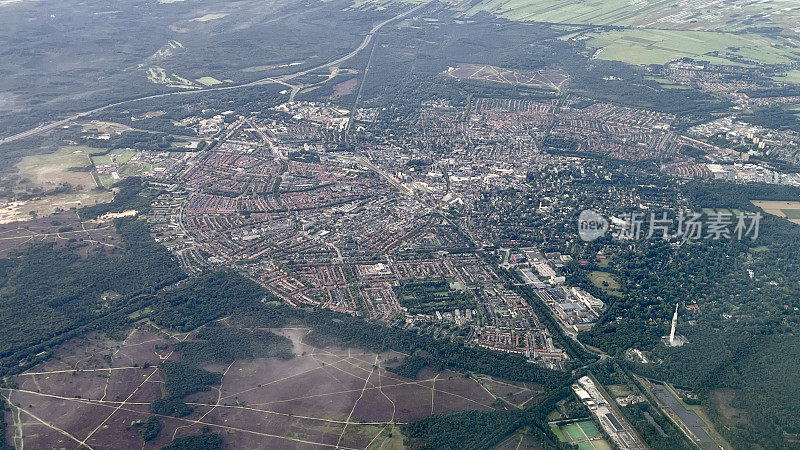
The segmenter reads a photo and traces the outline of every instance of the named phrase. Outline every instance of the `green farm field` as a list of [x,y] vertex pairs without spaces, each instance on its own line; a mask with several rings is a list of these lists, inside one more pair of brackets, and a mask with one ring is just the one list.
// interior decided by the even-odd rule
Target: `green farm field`
[[195,80],[205,86],[213,86],[218,84],[222,84],[223,82],[212,77],[208,76],[205,76]]
[[[767,0],[756,2],[745,0],[726,0],[726,8],[705,6],[701,3],[688,5],[660,0],[494,0],[473,1],[461,0],[451,5],[463,15],[470,18],[484,12],[513,21],[538,22],[578,26],[586,25],[599,27],[582,36],[578,33],[562,37],[566,39],[590,36],[586,43],[588,48],[602,50],[595,56],[600,59],[619,61],[634,64],[663,64],[676,59],[687,57],[719,64],[774,64],[791,63],[800,59],[799,40],[792,36],[800,19],[800,3],[784,0]],[[787,82],[798,82],[793,74],[787,77]],[[610,26],[627,28],[612,30],[598,28]],[[784,30],[780,35],[773,30]]]
[[772,77],[775,81],[794,84],[800,84],[800,70],[790,70],[785,73],[778,76]]
[[[629,7],[627,0],[599,0],[577,1],[546,0],[534,1],[508,0],[485,0],[473,5],[465,10],[465,14],[470,16],[485,11],[512,20],[583,24],[595,24],[606,25],[610,24],[623,25],[632,25],[636,23],[636,19],[647,14],[647,11]],[[468,2],[457,4],[466,6]]]
[[769,38],[752,34],[745,35],[715,32],[665,30],[646,29],[632,29],[597,32],[588,34],[587,47],[598,49],[595,58],[620,61],[632,64],[664,64],[676,59],[685,58],[710,61],[715,64],[724,64],[745,65],[758,63],[771,64],[779,64],[790,63],[799,59],[800,46],[787,39],[781,38]]
[[740,31],[754,26],[773,27],[789,30],[794,28],[800,15],[800,7],[794,0],[765,0],[758,2],[746,0],[728,0],[729,8],[720,8],[716,6],[705,6],[699,1],[697,5],[661,0],[638,1],[620,0],[484,0],[479,2],[460,0],[452,5],[466,16],[473,16],[484,11],[510,20],[554,23],[638,27],[658,29],[716,31]]
[[783,209],[782,211],[788,219],[792,220],[793,219],[800,219],[800,209]]

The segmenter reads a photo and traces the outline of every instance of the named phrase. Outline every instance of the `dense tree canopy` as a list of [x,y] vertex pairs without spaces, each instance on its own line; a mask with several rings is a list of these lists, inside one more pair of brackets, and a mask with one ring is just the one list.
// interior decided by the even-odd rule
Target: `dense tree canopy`
[[172,256],[162,247],[152,240],[146,223],[130,218],[117,220],[116,225],[126,247],[120,256],[109,256],[101,253],[87,258],[80,257],[69,245],[58,248],[51,244],[43,244],[28,246],[9,259],[0,259],[0,320],[4,325],[3,338],[0,342],[0,367],[4,370],[21,370],[36,362],[31,357],[69,338],[94,330],[114,330],[131,323],[128,314],[145,306],[148,297],[142,295],[176,282],[185,276]]

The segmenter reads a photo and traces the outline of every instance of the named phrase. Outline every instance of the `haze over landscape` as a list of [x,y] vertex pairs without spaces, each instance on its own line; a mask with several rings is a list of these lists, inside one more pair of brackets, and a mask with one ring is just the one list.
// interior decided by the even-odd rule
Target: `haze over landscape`
[[246,449],[772,449],[800,447],[800,9],[796,0],[174,0],[80,1],[0,0],[0,449]]

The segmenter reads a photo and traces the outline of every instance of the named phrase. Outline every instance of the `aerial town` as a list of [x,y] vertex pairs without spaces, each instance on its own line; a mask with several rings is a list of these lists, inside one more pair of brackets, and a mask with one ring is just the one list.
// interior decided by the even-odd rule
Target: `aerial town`
[[[543,253],[537,245],[570,241],[575,234],[564,230],[581,201],[593,198],[569,183],[579,178],[608,178],[611,172],[576,156],[594,153],[625,161],[662,160],[665,173],[733,179],[757,179],[773,183],[799,183],[798,174],[777,174],[757,164],[747,164],[747,153],[707,148],[707,155],[720,155],[719,159],[693,170],[677,149],[690,138],[672,131],[673,115],[594,102],[571,96],[562,100],[473,99],[466,111],[442,101],[430,101],[408,122],[404,133],[381,127],[379,109],[348,110],[331,104],[289,102],[248,117],[228,111],[183,120],[201,139],[188,142],[181,151],[128,150],[96,166],[97,175],[116,181],[133,166],[150,169],[138,173],[164,189],[153,204],[147,219],[156,239],[174,253],[187,273],[198,273],[207,268],[230,267],[251,278],[291,305],[311,305],[415,329],[438,338],[448,338],[489,349],[520,354],[545,367],[562,370],[568,355],[558,346],[530,303],[541,300],[569,334],[591,329],[606,305],[584,289],[567,284],[559,269],[572,258],[557,252]],[[690,129],[698,138],[723,133],[727,139],[750,140],[762,151],[793,144],[789,135],[775,135],[729,120],[720,120]],[[623,190],[609,193],[606,213],[646,203],[669,208],[675,204],[652,195],[645,199]],[[354,124],[364,136],[359,154],[337,148]],[[502,195],[510,189],[528,193],[527,211]],[[523,285],[532,289],[534,300],[514,288]],[[567,206],[563,192],[575,193]]]
[[672,450],[800,447],[800,101],[800,3],[796,0],[276,0],[171,0],[115,2],[0,0],[0,334],[0,448],[277,449],[498,449],[549,448]]
[[[749,159],[751,155],[773,153],[788,160],[798,157],[796,132],[779,132],[725,118],[676,132],[674,115],[598,102],[570,95],[557,99],[519,99],[473,98],[465,111],[443,100],[429,101],[409,120],[384,126],[379,108],[360,108],[353,112],[335,104],[290,101],[249,117],[226,110],[182,121],[199,135],[179,152],[139,150],[96,167],[98,174],[117,180],[132,164],[150,168],[139,173],[163,189],[147,217],[156,239],[174,253],[187,273],[200,273],[203,269],[231,267],[259,283],[290,304],[320,307],[415,329],[420,332],[494,350],[521,354],[546,368],[563,369],[568,354],[556,344],[527,298],[514,286],[527,286],[571,335],[591,329],[605,308],[604,302],[579,287],[568,285],[560,270],[572,257],[539,249],[569,244],[574,238],[570,222],[582,204],[612,215],[629,207],[679,208],[668,191],[642,198],[630,190],[610,187],[603,202],[575,182],[584,179],[610,180],[614,171],[599,164],[587,164],[591,155],[621,161],[659,161],[666,177],[762,181],[766,183],[800,185],[800,174],[779,172]],[[667,69],[674,79],[712,89],[701,68],[675,64]],[[680,152],[686,145],[703,152],[710,163],[698,163]],[[340,146],[353,135],[360,136],[358,154]],[[524,204],[506,195],[513,191],[526,193]]]

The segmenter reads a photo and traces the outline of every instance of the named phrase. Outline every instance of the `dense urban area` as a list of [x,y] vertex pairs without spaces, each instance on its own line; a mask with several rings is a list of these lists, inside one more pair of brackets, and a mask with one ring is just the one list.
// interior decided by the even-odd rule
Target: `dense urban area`
[[[0,1],[0,41],[9,60],[0,64],[0,275],[0,448],[313,448],[680,449],[791,448],[800,445],[800,343],[800,46],[796,29],[800,8],[788,1],[698,0],[666,5],[653,1],[303,2],[139,1],[115,11],[93,2],[53,7],[37,1]],[[130,36],[116,35],[139,24],[138,7],[151,18]],[[121,55],[103,53],[105,39],[119,41]]]

